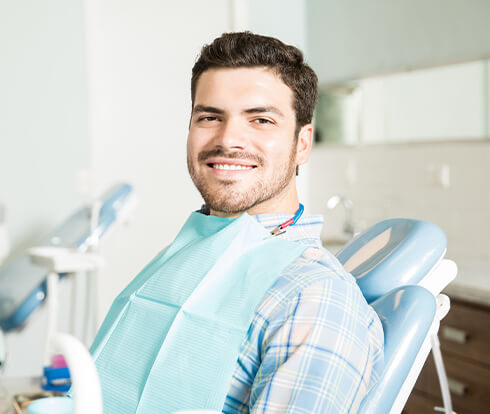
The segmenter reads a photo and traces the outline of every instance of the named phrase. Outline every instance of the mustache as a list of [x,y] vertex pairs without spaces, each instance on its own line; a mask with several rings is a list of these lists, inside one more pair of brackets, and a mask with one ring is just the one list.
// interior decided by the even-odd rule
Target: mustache
[[200,152],[198,155],[198,161],[203,162],[210,158],[215,157],[219,157],[231,159],[236,159],[252,161],[258,165],[264,165],[264,160],[261,156],[245,151],[227,151],[220,148],[216,148],[214,149]]

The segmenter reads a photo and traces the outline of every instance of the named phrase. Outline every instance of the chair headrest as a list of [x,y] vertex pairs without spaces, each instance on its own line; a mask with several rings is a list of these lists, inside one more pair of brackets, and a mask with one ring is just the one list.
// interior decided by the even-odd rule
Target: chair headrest
[[360,288],[369,303],[398,287],[409,285],[417,285],[441,260],[445,254],[447,241],[444,232],[437,226],[426,221],[403,218],[396,218],[380,222],[360,234],[338,252],[337,257],[347,271],[355,277]]

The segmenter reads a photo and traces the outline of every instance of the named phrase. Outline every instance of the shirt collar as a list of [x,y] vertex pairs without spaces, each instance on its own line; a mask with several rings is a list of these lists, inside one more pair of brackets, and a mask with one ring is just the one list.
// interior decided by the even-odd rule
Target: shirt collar
[[[320,235],[323,226],[324,218],[322,215],[303,215],[295,224],[287,227],[285,233],[280,234],[276,237],[287,240],[300,242],[312,246],[321,248],[322,246]],[[252,217],[267,230],[271,231],[292,217],[290,214],[267,213],[265,214],[252,215]],[[203,205],[200,210],[196,210],[203,214],[209,215],[209,210]]]

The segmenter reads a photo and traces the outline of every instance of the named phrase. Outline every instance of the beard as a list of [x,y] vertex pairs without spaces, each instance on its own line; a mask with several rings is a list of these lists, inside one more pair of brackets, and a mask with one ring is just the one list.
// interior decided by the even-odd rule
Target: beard
[[270,173],[259,175],[254,183],[245,188],[235,188],[238,180],[221,180],[217,183],[210,183],[203,174],[198,171],[190,155],[187,155],[188,170],[194,184],[203,198],[208,209],[229,214],[238,214],[246,211],[281,194],[290,183],[296,172],[296,141],[295,139],[287,159],[278,166],[269,166],[262,156],[243,151],[226,151],[219,148],[209,151],[204,151],[198,154],[196,165],[212,157],[221,157],[231,159],[251,160],[261,169],[267,173],[268,168]]

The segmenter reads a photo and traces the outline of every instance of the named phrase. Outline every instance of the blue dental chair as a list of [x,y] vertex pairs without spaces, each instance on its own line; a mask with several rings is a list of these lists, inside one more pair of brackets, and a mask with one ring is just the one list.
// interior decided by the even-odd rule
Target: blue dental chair
[[382,323],[385,337],[385,368],[381,380],[362,401],[359,413],[394,414],[401,412],[431,349],[436,363],[445,408],[442,412],[453,413],[437,335],[440,320],[449,312],[449,298],[441,293],[442,289],[455,278],[457,271],[455,263],[444,258],[446,251],[446,237],[440,228],[428,222],[409,219],[392,219],[380,222],[355,238],[337,253],[337,257],[347,271],[355,277],[366,299],[378,314]]
[[[27,323],[29,316],[45,302],[47,290],[45,270],[32,264],[28,254],[26,254],[0,268],[0,328],[5,332],[18,329]],[[92,232],[91,225],[91,206],[84,206],[68,218],[53,231],[39,241],[36,245],[74,248],[80,251],[87,250],[92,235],[100,239],[108,233],[116,222],[124,220],[128,212],[132,209],[134,202],[133,188],[128,184],[123,183],[114,186],[99,198],[101,204],[97,226]]]

